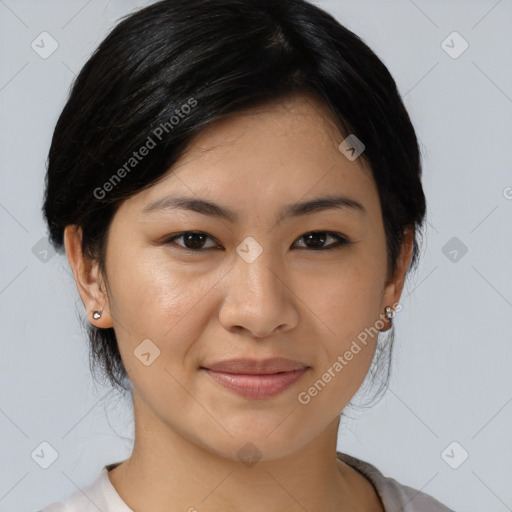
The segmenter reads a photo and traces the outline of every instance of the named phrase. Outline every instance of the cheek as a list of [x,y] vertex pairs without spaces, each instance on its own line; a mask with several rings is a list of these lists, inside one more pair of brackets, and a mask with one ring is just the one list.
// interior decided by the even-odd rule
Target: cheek
[[142,340],[150,338],[160,349],[171,348],[170,353],[177,358],[198,335],[205,326],[210,314],[215,314],[207,308],[211,301],[207,296],[212,293],[212,288],[222,276],[216,272],[203,273],[198,277],[197,271],[182,263],[172,262],[163,252],[165,251],[141,251],[132,257],[127,254],[117,254],[113,250],[110,256],[109,283],[111,291],[110,304],[117,336],[121,345],[134,349]]
[[361,249],[360,251],[355,251],[327,274],[305,281],[301,292],[307,299],[322,331],[322,339],[317,345],[318,357],[315,372],[301,390],[306,393],[303,399],[312,401],[311,405],[317,414],[322,410],[331,411],[334,405],[337,411],[346,405],[360,386],[366,376],[375,352],[378,333],[375,324],[379,317],[379,310],[381,299],[380,291],[385,275],[385,261],[377,261],[375,255],[380,253]]
[[[182,382],[184,376],[187,352],[204,327],[203,317],[197,313],[200,305],[204,309],[205,301],[200,301],[211,287],[207,282],[191,280],[185,271],[157,256],[142,253],[136,258],[130,258],[126,255],[116,254],[113,250],[109,271],[110,304],[119,349],[123,363],[135,388],[146,390],[146,394],[166,395],[172,388],[177,394],[174,402],[177,410],[187,405],[186,396],[179,393],[179,387],[166,370]],[[149,357],[144,360],[144,356],[149,353]]]
[[325,281],[323,291],[319,288],[307,295],[309,304],[314,304],[312,310],[323,333],[317,344],[317,362],[314,372],[300,389],[299,402],[306,405],[310,413],[323,417],[339,413],[352,398],[365,379],[374,356],[378,335],[375,324],[379,314],[380,297],[378,292],[381,275],[365,265],[361,259],[358,264],[348,265],[340,270],[336,277]]
[[381,290],[385,272],[384,265],[376,262],[376,258],[366,251],[352,251],[350,257],[344,258],[341,263],[328,269],[320,274],[310,274],[302,281],[298,295],[304,298],[306,304],[310,307],[312,312],[323,325],[328,336],[338,348],[341,341],[354,338],[367,327],[374,324],[378,318],[381,299]]

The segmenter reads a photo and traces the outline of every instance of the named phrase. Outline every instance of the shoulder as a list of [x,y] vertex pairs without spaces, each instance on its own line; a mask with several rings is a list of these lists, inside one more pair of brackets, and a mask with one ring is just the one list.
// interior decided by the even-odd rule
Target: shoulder
[[394,479],[383,475],[376,467],[371,464],[344,453],[337,452],[338,458],[358,471],[362,474],[372,483],[383,503],[386,512],[391,511],[400,510],[404,512],[455,512],[431,496],[413,488],[399,483]]
[[105,501],[105,495],[103,491],[104,478],[108,478],[107,471],[104,467],[100,474],[93,483],[84,488],[76,490],[69,498],[64,501],[55,502],[47,505],[43,508],[35,510],[34,512],[98,512],[98,509],[107,512],[109,510]]

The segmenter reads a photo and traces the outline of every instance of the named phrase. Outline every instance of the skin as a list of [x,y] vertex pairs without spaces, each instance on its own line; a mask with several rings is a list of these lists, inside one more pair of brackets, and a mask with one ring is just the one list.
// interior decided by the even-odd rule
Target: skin
[[[173,169],[160,182],[123,202],[113,219],[108,235],[105,274],[80,251],[80,228],[67,226],[64,244],[89,320],[100,328],[114,328],[123,360],[133,386],[135,441],[132,455],[108,474],[120,497],[135,511],[235,511],[383,511],[382,504],[369,480],[335,457],[340,414],[365,379],[376,347],[377,337],[369,337],[366,346],[306,405],[297,400],[345,352],[360,333],[381,319],[386,306],[398,303],[412,254],[413,231],[407,230],[396,274],[388,276],[384,227],[376,185],[362,157],[350,162],[337,148],[343,138],[323,105],[307,95],[249,110],[218,122],[199,134]],[[199,368],[205,364],[237,357],[263,358],[281,356],[305,363],[311,367],[294,385],[275,397],[260,399],[245,398],[219,385]],[[170,194],[206,199],[233,209],[240,216],[236,223],[191,211],[171,209],[142,213],[145,206]],[[278,222],[282,206],[337,193],[359,201],[367,211],[363,214],[349,208],[324,210]],[[309,250],[306,235],[313,230],[339,233],[355,243],[330,250]],[[173,235],[192,230],[205,233],[203,253],[184,249],[185,238],[164,242]],[[160,355],[147,367],[133,354],[138,345],[148,337],[160,349]],[[249,264],[235,250],[250,235],[264,251]],[[240,461],[236,453],[250,441],[263,455],[255,465],[248,467]],[[100,320],[92,319],[93,310],[103,310]],[[336,244],[336,239],[328,237],[321,247]]]

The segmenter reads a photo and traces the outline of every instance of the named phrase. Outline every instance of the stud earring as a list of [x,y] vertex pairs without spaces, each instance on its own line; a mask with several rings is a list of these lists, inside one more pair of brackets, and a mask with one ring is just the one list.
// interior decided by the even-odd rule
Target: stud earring
[[390,320],[395,316],[395,312],[390,306],[386,306],[385,310],[385,314],[388,319],[389,320]]
[[99,311],[94,311],[92,317],[93,315],[93,319],[97,320],[101,318],[101,314],[103,314]]

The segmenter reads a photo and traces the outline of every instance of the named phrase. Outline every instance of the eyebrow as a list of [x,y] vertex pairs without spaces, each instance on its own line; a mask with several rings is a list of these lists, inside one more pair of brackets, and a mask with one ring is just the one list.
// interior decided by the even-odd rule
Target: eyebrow
[[[233,210],[224,205],[214,203],[205,199],[186,197],[171,197],[167,196],[156,200],[147,205],[143,210],[143,213],[149,213],[157,211],[164,211],[176,209],[183,209],[193,211],[204,215],[227,220],[233,223],[237,222],[239,217],[237,213]],[[367,210],[359,201],[345,196],[329,196],[325,197],[319,197],[308,201],[290,204],[285,206],[282,210],[279,219],[282,220],[328,210],[347,210],[356,212],[360,214],[366,214]]]

